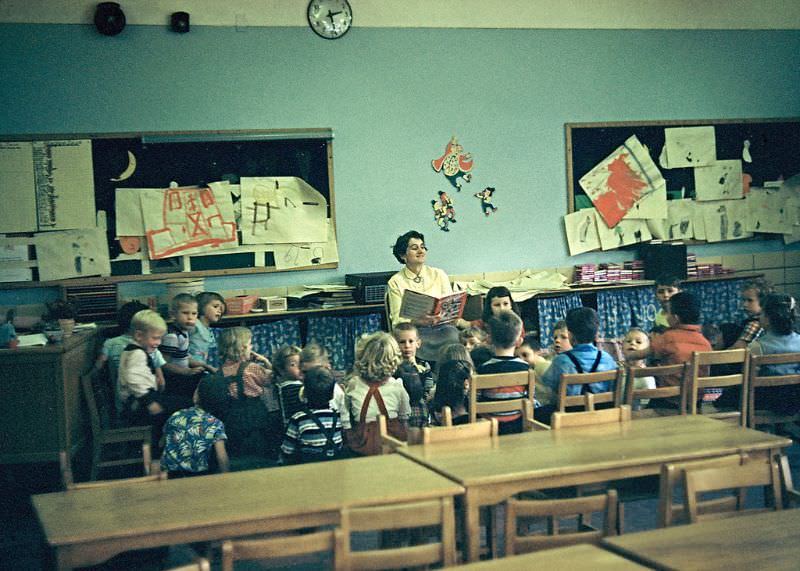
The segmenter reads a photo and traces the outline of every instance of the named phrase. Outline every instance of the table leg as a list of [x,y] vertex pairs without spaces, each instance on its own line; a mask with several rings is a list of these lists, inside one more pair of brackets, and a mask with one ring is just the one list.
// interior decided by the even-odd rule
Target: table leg
[[480,508],[474,493],[467,489],[464,500],[465,508],[465,529],[467,562],[473,562],[478,561],[480,556]]

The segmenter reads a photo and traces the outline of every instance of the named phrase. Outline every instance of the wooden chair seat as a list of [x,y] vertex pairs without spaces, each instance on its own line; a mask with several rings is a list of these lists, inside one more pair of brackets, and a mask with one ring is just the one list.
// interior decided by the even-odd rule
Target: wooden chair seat
[[[645,367],[627,367],[625,389],[622,402],[632,407],[632,418],[650,418],[659,416],[686,415],[689,389],[688,376],[689,369],[688,364],[676,364]],[[639,378],[654,377],[658,383],[659,378],[668,377],[680,377],[680,384],[660,386],[654,389],[635,389],[635,380]],[[643,399],[671,399],[675,401],[676,407],[672,408],[666,407],[654,407],[635,410],[635,403]]]
[[[509,499],[506,503],[506,556],[539,550],[583,543],[598,543],[603,537],[616,535],[617,497],[615,490],[607,490],[604,494],[563,499]],[[519,533],[520,520],[524,518],[544,518],[548,518],[548,527],[546,533]],[[604,526],[602,531],[582,524],[586,513],[601,512],[604,516]],[[575,528],[569,532],[564,532],[560,526],[559,519],[573,516],[576,520]]]
[[[732,349],[719,351],[701,352],[693,352],[690,364],[689,414],[705,414],[699,406],[704,390],[711,388],[726,388],[739,387],[740,395],[738,406],[735,410],[719,410],[715,408],[705,416],[733,422],[745,427],[747,419],[747,401],[749,378],[749,349]],[[704,371],[714,365],[741,365],[741,372],[733,374],[714,375],[710,373],[705,375]]]
[[772,388],[794,386],[800,385],[800,374],[794,374],[775,376],[760,375],[762,366],[771,365],[797,365],[800,369],[800,353],[782,353],[784,354],[751,355],[749,367],[748,406],[748,426],[752,428],[766,425],[774,427],[780,425],[800,421],[800,404],[795,412],[777,412],[764,407],[759,408],[756,393],[757,389],[766,390]]

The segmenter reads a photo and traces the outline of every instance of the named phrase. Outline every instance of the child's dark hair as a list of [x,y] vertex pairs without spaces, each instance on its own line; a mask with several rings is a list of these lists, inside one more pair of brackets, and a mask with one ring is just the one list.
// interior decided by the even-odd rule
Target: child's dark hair
[[392,335],[396,338],[401,331],[412,331],[417,332],[417,327],[410,322],[402,322],[393,326],[392,331]]
[[669,329],[667,326],[661,325],[655,325],[651,328],[650,332],[651,336],[653,334],[659,335],[662,334],[668,330]]
[[788,335],[792,333],[796,316],[796,303],[793,297],[783,294],[774,293],[766,295],[762,299],[762,311],[769,321],[770,328],[776,335]]
[[491,348],[485,345],[480,345],[470,350],[470,356],[473,363],[477,366],[481,365],[494,357],[494,353]]
[[506,349],[514,347],[519,339],[522,327],[522,321],[518,315],[510,311],[502,311],[496,316],[491,317],[487,323],[492,345],[496,347]]
[[173,297],[170,303],[170,311],[172,315],[175,315],[181,306],[185,304],[198,304],[197,299],[193,295],[186,293],[179,293]]
[[553,328],[553,332],[554,332],[561,329],[566,329],[568,330],[567,324],[565,320],[561,320],[557,321]]
[[590,343],[595,342],[599,328],[599,319],[595,310],[587,307],[581,307],[579,308],[574,308],[568,311],[565,320],[567,329],[574,339],[577,344]]
[[474,337],[478,340],[479,343],[483,343],[486,338],[486,333],[484,330],[477,327],[472,326],[459,331],[459,340],[462,344],[466,343],[467,339]]
[[412,239],[420,239],[424,245],[425,240],[424,235],[419,232],[412,230],[398,237],[392,249],[393,256],[402,264],[405,264],[405,257],[409,242]]
[[491,301],[496,298],[508,297],[511,302],[511,310],[519,316],[520,312],[518,305],[513,299],[509,290],[504,286],[497,286],[490,288],[486,295],[483,304],[482,319],[484,324],[487,324],[489,320],[493,315],[491,308]]
[[463,384],[472,377],[472,367],[469,362],[460,360],[450,360],[440,364],[439,378],[437,379],[436,390],[432,404],[434,410],[440,411],[444,405],[453,408],[459,407],[465,405],[466,397]]
[[198,308],[198,314],[203,315],[206,306],[213,301],[220,301],[223,305],[223,315],[227,307],[223,296],[216,292],[200,292],[196,297]]
[[670,313],[678,317],[682,325],[695,325],[700,323],[700,308],[694,295],[686,291],[682,291],[671,297],[669,301]]
[[289,359],[292,356],[301,354],[301,350],[299,347],[292,345],[287,345],[280,348],[273,356],[273,362],[274,368],[278,375],[280,376],[286,367]]
[[758,294],[760,298],[769,294],[773,293],[773,287],[765,278],[755,278],[745,282],[742,286],[741,293],[750,290],[755,290]]
[[335,380],[330,370],[324,367],[315,367],[306,372],[304,376],[304,396],[310,408],[315,409],[320,409],[329,408],[329,402],[333,397]]
[[131,329],[131,321],[134,315],[140,311],[149,309],[149,306],[136,300],[134,300],[124,304],[119,308],[117,317],[120,334],[125,334]]
[[528,346],[532,351],[536,352],[542,349],[538,333],[530,333],[525,335],[521,344],[521,346]]
[[662,274],[657,276],[655,280],[656,287],[672,287],[680,289],[682,280],[673,274]]
[[424,387],[416,368],[411,362],[402,362],[395,373],[395,376],[400,378],[412,404],[418,403],[424,397]]
[[722,331],[718,325],[713,323],[703,323],[701,330],[702,334],[713,346],[715,339],[721,339],[722,335]]

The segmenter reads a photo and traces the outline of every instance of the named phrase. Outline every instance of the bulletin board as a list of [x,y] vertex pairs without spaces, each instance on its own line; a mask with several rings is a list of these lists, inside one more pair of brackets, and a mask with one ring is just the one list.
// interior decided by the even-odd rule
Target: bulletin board
[[693,243],[726,241],[759,237],[778,237],[789,243],[800,241],[800,196],[794,191],[800,167],[800,118],[701,120],[632,122],[572,123],[565,124],[568,201],[564,223],[571,255],[597,250],[608,250],[656,240]]
[[[29,185],[26,160],[30,154],[36,183],[35,194],[19,192],[20,200],[36,202],[19,205],[25,216],[0,212],[0,275],[10,276],[16,271],[30,271],[30,279],[0,279],[1,285],[14,287],[64,281],[50,276],[60,257],[73,264],[68,242],[75,248],[97,236],[108,253],[107,265],[96,271],[101,274],[78,280],[99,283],[173,277],[202,276],[333,268],[338,266],[333,175],[332,133],[331,129],[237,131],[45,135],[5,137],[0,140],[0,186],[19,188]],[[185,241],[176,238],[174,215],[177,205],[194,212],[181,221]],[[83,257],[83,271],[94,272],[92,256]],[[153,220],[162,217],[165,231],[153,230]],[[147,225],[145,233],[129,229],[134,224]],[[84,232],[84,227],[96,224],[96,232]],[[75,188],[76,198],[67,201],[69,190]]]
[[[576,210],[576,201],[587,196],[577,181],[631,136],[635,135],[649,150],[655,161],[665,143],[665,128],[710,125],[714,127],[718,159],[738,159],[742,157],[743,141],[750,141],[749,151],[754,161],[746,165],[746,172],[752,176],[751,185],[761,187],[765,181],[786,179],[800,172],[800,118],[777,118],[771,119],[693,120],[679,121],[565,123],[568,196],[568,213]],[[693,174],[689,168],[674,168],[661,171],[667,182],[667,191],[679,191],[684,187],[688,192],[687,198],[691,199],[694,185]]]

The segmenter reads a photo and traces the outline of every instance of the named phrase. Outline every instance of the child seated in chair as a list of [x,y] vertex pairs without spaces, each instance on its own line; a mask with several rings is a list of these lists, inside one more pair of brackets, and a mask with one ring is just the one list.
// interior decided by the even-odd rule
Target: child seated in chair
[[451,410],[453,425],[469,424],[469,413],[467,407],[467,399],[469,392],[469,384],[472,378],[473,368],[471,362],[464,360],[448,360],[440,363],[436,389],[431,406],[432,424],[440,426],[444,425],[443,407],[448,406]]
[[555,398],[555,396],[547,385],[541,384],[541,378],[550,366],[551,361],[545,357],[548,352],[541,347],[537,334],[529,334],[524,336],[522,343],[516,350],[517,356],[527,362],[530,368],[534,370],[535,378],[535,405],[540,406],[552,404]]
[[[596,312],[593,308],[581,307],[569,310],[565,320],[572,342],[572,348],[557,355],[542,378],[542,383],[558,394],[562,374],[590,373],[616,370],[619,366],[612,356],[594,346],[599,328],[599,320]],[[600,393],[615,389],[612,382],[599,382],[586,385],[569,385],[566,392],[568,396],[579,395],[583,392]],[[548,422],[555,408],[555,404],[541,407],[534,410],[534,417],[542,422]]]
[[[161,460],[161,470],[167,472],[170,479],[206,475],[213,471],[222,473],[229,471],[229,462],[225,444],[227,437],[223,423],[203,409],[198,390],[193,396],[194,406],[174,412],[166,422],[164,428],[165,445]],[[214,455],[213,460],[211,454],[213,450]]]
[[[528,363],[516,356],[515,351],[521,340],[522,321],[513,311],[502,311],[488,320],[489,340],[495,355],[485,362],[477,366],[477,374],[484,374],[507,373],[529,370]],[[517,399],[527,397],[527,387],[522,385],[480,390],[477,397],[480,402],[487,402]],[[522,416],[520,411],[497,412],[490,416],[497,418],[499,425],[499,431],[500,435],[522,432]]]
[[303,391],[304,407],[291,417],[286,428],[281,450],[284,463],[291,464],[332,460],[343,456],[343,436],[339,412],[330,407],[330,403],[336,383],[331,371],[323,367],[315,367],[305,373]]
[[[626,356],[626,361],[629,366],[634,367],[646,367],[646,359],[630,359],[627,357],[628,353],[644,350],[650,348],[650,339],[647,334],[641,329],[637,327],[632,327],[625,336],[623,342],[623,350]],[[656,389],[656,381],[654,377],[650,376],[635,378],[634,385],[634,390],[651,389]],[[639,399],[634,404],[634,410],[638,410],[642,407],[647,406],[649,399]]]

